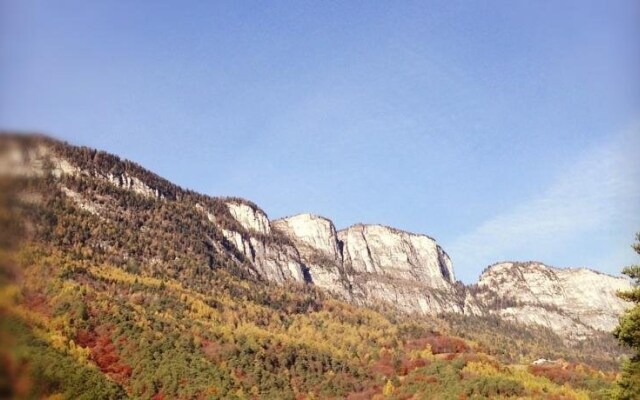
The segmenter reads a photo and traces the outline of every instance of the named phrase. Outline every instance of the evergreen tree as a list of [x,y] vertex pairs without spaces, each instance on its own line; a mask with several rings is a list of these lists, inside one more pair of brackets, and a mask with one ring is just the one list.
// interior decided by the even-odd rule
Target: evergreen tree
[[[614,332],[615,337],[624,345],[628,346],[634,351],[634,355],[630,359],[625,361],[622,367],[622,375],[617,388],[616,398],[621,399],[640,399],[640,265],[635,265],[624,268],[623,273],[631,278],[634,281],[632,290],[621,292],[617,295],[623,299],[631,302],[635,305],[620,318],[620,323]],[[636,242],[633,246],[636,253],[640,254],[640,232],[636,236]]]

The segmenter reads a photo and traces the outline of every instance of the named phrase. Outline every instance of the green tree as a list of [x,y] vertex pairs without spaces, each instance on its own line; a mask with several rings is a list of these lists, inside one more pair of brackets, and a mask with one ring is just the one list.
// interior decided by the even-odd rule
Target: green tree
[[[633,307],[626,311],[620,319],[620,323],[614,332],[615,337],[624,345],[629,346],[634,352],[632,357],[624,362],[622,368],[622,376],[618,384],[617,392],[615,397],[619,399],[640,399],[640,265],[633,265],[628,267],[624,268],[623,273],[628,276],[634,281],[632,289],[618,293],[618,296],[623,299],[634,303]],[[640,233],[636,233],[636,242],[633,246],[636,253],[640,254]]]

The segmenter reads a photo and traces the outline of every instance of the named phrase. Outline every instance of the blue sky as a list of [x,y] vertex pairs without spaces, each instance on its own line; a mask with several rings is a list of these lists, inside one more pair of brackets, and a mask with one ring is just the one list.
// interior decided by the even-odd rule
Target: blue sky
[[339,228],[358,222],[385,224],[435,237],[452,257],[456,273],[464,282],[473,282],[484,267],[499,260],[538,260],[561,267],[586,266],[613,273],[637,259],[630,247],[640,222],[640,4],[636,1],[525,2],[515,1],[330,2],[268,2],[58,1],[0,0],[0,128],[47,133],[71,142],[103,149],[133,160],[179,184],[207,194],[243,196],[256,202],[273,218],[309,211],[332,218]]

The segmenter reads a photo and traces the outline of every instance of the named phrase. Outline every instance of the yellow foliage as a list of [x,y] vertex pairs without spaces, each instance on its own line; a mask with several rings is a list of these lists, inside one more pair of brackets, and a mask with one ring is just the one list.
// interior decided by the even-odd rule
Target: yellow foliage
[[14,306],[18,300],[20,292],[19,287],[15,285],[5,285],[0,287],[0,308],[4,308]]
[[387,380],[387,381],[383,389],[383,395],[385,396],[389,396],[393,393],[395,388],[391,380]]
[[469,361],[463,369],[463,372],[469,373],[482,376],[494,376],[499,375],[502,373],[493,365],[485,362],[479,361]]
[[518,369],[511,372],[510,375],[514,378],[522,382],[526,389],[531,392],[539,394],[564,396],[578,400],[589,400],[589,396],[586,392],[574,389],[567,386],[560,386],[555,384],[545,377],[535,376],[523,369]]

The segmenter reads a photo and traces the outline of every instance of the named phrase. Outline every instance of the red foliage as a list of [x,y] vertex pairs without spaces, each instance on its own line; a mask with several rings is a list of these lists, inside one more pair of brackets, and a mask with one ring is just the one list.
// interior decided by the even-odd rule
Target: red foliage
[[352,393],[347,396],[347,400],[368,400],[372,398],[377,394],[381,394],[382,392],[382,387],[379,385],[374,385],[373,387],[365,389],[364,391],[356,393]]
[[[89,348],[91,352],[91,358],[101,370],[103,372],[119,383],[125,383],[131,377],[132,371],[132,367],[120,361],[117,348],[114,344],[110,336],[111,332],[106,328],[102,328],[93,331],[79,330],[76,336],[76,343],[83,347]],[[125,344],[126,340],[121,339],[119,342]]]
[[26,293],[23,302],[24,306],[28,309],[47,316],[51,316],[52,315],[50,303],[45,295],[37,293]]
[[161,390],[160,392],[156,393],[155,395],[151,397],[151,400],[164,400],[165,398],[165,397]]
[[202,351],[211,359],[215,361],[218,357],[217,356],[219,355],[221,347],[218,343],[210,341],[211,340],[203,340],[202,345]]
[[459,354],[468,351],[469,349],[468,345],[461,339],[453,337],[445,336],[431,336],[433,337],[426,338],[426,342],[431,345],[432,354],[454,353]]
[[87,348],[91,348],[95,347],[96,339],[96,335],[94,332],[82,329],[77,332],[75,341],[79,346]]
[[561,385],[567,383],[574,383],[583,379],[584,379],[583,373],[576,371],[575,365],[560,363],[553,363],[555,364],[535,365],[531,365],[528,369],[533,375],[546,377],[553,382]]
[[372,367],[372,371],[375,373],[386,376],[390,376],[394,374],[393,360],[391,354],[387,349],[383,349],[380,354],[380,358]]
[[405,375],[406,375],[410,372],[418,368],[426,366],[428,364],[427,360],[421,359],[407,360],[409,359],[403,359],[400,367],[399,374],[404,376]]
[[429,344],[428,338],[419,338],[417,339],[410,340],[404,345],[405,351],[409,352],[413,350],[422,350],[427,346],[425,345]]

